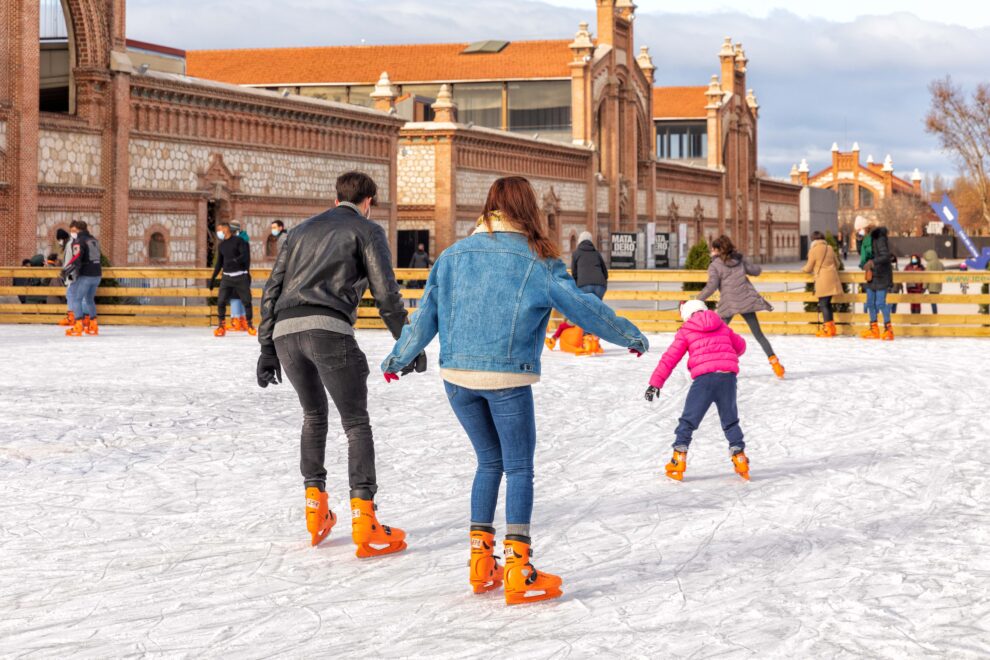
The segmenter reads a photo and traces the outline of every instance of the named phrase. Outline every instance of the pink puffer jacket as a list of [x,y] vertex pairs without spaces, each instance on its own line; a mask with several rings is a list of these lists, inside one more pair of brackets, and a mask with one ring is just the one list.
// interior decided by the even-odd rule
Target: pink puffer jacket
[[705,374],[716,372],[725,372],[738,373],[739,369],[738,357],[744,353],[746,348],[745,340],[728,327],[714,311],[708,310],[693,314],[677,332],[673,341],[660,360],[650,379],[650,385],[661,389],[671,373],[684,356],[685,352],[689,353],[688,367],[693,379]]

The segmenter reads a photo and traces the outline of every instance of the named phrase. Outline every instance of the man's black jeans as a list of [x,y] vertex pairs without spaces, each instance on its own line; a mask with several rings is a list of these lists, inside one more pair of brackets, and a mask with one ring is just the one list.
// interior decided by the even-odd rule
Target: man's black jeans
[[377,492],[374,444],[367,407],[367,380],[369,369],[366,358],[353,336],[322,330],[308,330],[275,338],[275,347],[284,372],[297,393],[304,412],[304,418],[301,436],[301,469],[306,486],[325,486],[327,472],[324,465],[329,413],[328,392],[340,416],[341,423],[348,439],[349,479],[351,495],[369,499]]

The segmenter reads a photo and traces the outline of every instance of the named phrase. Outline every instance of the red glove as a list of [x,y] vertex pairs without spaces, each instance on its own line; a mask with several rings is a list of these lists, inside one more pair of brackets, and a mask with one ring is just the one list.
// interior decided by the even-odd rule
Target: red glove
[[635,349],[631,348],[627,350],[632,354],[633,354],[638,358],[642,357],[643,354],[639,351]]
[[397,374],[393,373],[385,373],[384,376],[385,380],[389,383],[392,382],[397,381],[399,380],[399,376]]

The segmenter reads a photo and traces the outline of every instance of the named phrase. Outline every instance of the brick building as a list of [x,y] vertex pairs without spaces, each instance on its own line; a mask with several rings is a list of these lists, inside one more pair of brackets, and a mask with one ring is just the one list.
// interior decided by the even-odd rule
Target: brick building
[[[478,188],[498,175],[516,173],[538,178],[538,191],[566,253],[580,229],[591,228],[604,248],[611,231],[640,231],[653,222],[659,231],[685,228],[690,241],[724,232],[733,236],[742,249],[762,260],[796,259],[798,252],[799,187],[759,177],[757,162],[759,105],[745,83],[748,61],[742,46],[726,40],[718,54],[718,73],[705,85],[694,87],[654,87],[655,68],[647,48],[634,49],[634,4],[629,0],[596,0],[596,34],[583,22],[572,40],[488,41],[472,43],[195,51],[187,53],[190,74],[246,86],[364,105],[387,99],[407,122],[400,137],[399,240],[409,246],[429,234],[436,252],[464,233],[481,207]],[[445,107],[443,122],[430,107],[446,85]],[[416,191],[405,191],[406,182],[421,184]]]
[[[206,266],[212,257],[214,223],[223,220],[239,220],[252,235],[252,254],[260,263],[271,257],[268,224],[278,218],[291,224],[325,209],[333,198],[335,176],[348,169],[359,168],[373,174],[382,189],[377,218],[394,233],[396,213],[396,151],[401,120],[374,110],[184,77],[184,53],[125,40],[125,0],[63,0],[34,0],[5,0],[0,7],[0,261],[11,265],[50,246],[56,229],[76,218],[86,220],[94,229],[108,258],[116,265],[163,264]],[[42,13],[51,12],[64,22],[42,40],[41,27],[51,24]]]
[[852,227],[855,217],[860,216],[874,219],[879,208],[885,200],[896,195],[905,195],[923,199],[922,176],[919,170],[915,169],[909,182],[895,175],[892,157],[888,154],[882,163],[876,163],[872,155],[868,155],[865,165],[860,161],[860,146],[855,142],[850,152],[841,152],[836,142],[831,149],[832,163],[815,174],[810,174],[810,168],[806,159],[802,159],[801,164],[792,166],[791,179],[794,184],[832,190],[837,194],[840,227]]
[[646,49],[634,50],[634,7],[630,0],[597,0],[596,35],[583,23],[573,40],[408,46],[188,52],[127,41],[124,32],[125,0],[66,0],[64,49],[52,40],[41,41],[39,13],[50,0],[9,0],[0,7],[0,263],[12,264],[47,247],[56,229],[76,217],[93,224],[108,256],[117,264],[207,265],[212,253],[212,226],[220,219],[240,220],[252,236],[252,254],[259,264],[270,260],[267,225],[276,218],[290,226],[324,208],[333,197],[333,180],[343,169],[358,168],[373,174],[383,189],[376,219],[386,225],[400,265],[417,241],[429,242],[434,254],[470,231],[493,178],[511,173],[529,176],[565,253],[571,250],[580,231],[590,229],[607,249],[609,232],[684,229],[689,242],[725,231],[758,260],[797,258],[799,186],[760,178],[757,166],[758,103],[746,84],[747,59],[741,45],[726,41],[718,55],[720,72],[705,87],[654,88],[655,68]]

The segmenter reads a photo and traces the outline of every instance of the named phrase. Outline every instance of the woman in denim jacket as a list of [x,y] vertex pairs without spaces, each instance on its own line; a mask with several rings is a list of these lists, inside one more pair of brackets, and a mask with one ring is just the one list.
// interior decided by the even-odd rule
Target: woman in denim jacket
[[[442,252],[428,277],[420,307],[381,366],[387,377],[403,370],[439,333],[441,374],[450,404],[476,450],[478,464],[471,495],[471,540],[470,582],[476,594],[498,588],[504,582],[506,603],[512,604],[561,596],[561,578],[535,570],[530,561],[530,523],[533,501],[533,464],[536,436],[534,404],[531,385],[539,381],[541,369],[540,357],[550,313],[554,307],[579,326],[605,340],[642,355],[648,348],[648,341],[632,323],[619,317],[593,294],[581,292],[559,258],[559,251],[542,221],[532,186],[523,177],[506,177],[493,183],[475,233]],[[507,478],[506,507],[505,568],[500,567],[494,554],[494,515],[503,471]]]

